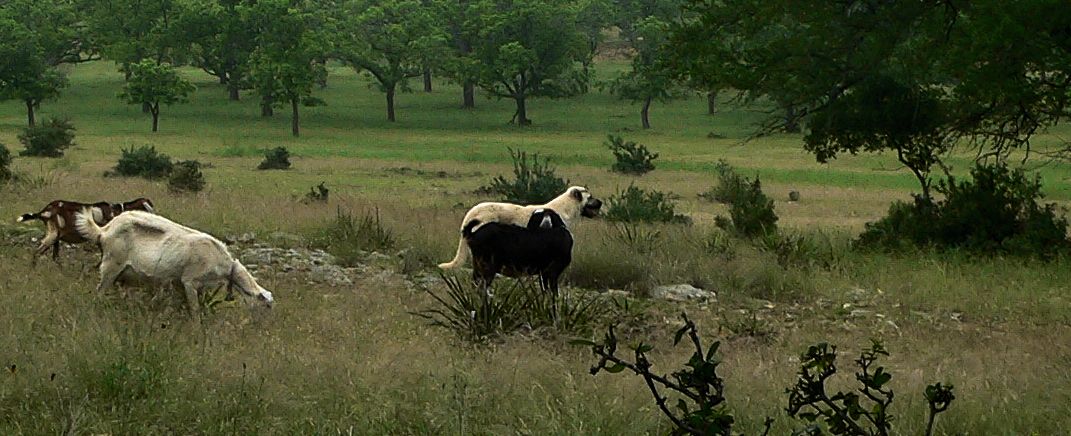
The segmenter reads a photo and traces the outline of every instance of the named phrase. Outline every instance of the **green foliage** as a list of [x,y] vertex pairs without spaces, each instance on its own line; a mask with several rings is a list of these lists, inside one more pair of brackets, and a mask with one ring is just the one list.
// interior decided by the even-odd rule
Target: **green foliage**
[[174,39],[178,42],[180,54],[188,59],[191,64],[220,79],[226,86],[233,101],[238,99],[240,90],[252,87],[248,77],[249,71],[249,58],[255,47],[256,28],[248,22],[249,16],[241,14],[245,1],[229,0],[189,0],[177,3],[177,17],[173,26]]
[[467,64],[477,84],[494,97],[514,99],[517,107],[514,117],[518,125],[528,125],[532,121],[527,117],[526,100],[532,97],[563,97],[577,95],[586,91],[590,77],[579,67],[588,54],[586,39],[577,26],[577,9],[573,2],[562,0],[511,0],[499,1],[484,0],[474,2],[467,12],[469,18],[465,23],[466,33],[473,35],[471,51]]
[[[582,339],[574,340],[574,344],[591,346],[594,354],[600,359],[589,371],[593,375],[603,372],[614,374],[627,370],[643,378],[660,410],[673,424],[672,435],[731,435],[735,420],[725,404],[724,381],[717,373],[721,361],[717,354],[721,341],[713,341],[705,352],[694,323],[682,312],[682,318],[685,324],[674,335],[674,347],[686,336],[695,351],[682,368],[665,377],[652,371],[653,365],[647,356],[654,346],[641,342],[633,349],[634,357],[631,361],[617,356],[619,344],[612,324],[608,329],[601,343]],[[679,395],[676,405],[671,406],[664,395],[664,391],[673,391]],[[766,435],[773,420],[768,418],[766,422]]]
[[369,252],[386,250],[394,247],[397,241],[394,232],[382,222],[378,209],[359,218],[339,207],[336,212],[335,219],[322,228],[313,239],[315,245],[338,258],[340,263],[345,266],[355,266],[360,264]]
[[[1033,134],[1065,119],[1071,106],[1071,81],[1051,79],[1052,75],[1066,77],[1070,69],[1066,56],[1053,56],[1066,46],[1065,30],[1071,22],[1071,13],[1057,1],[1025,1],[1010,7],[1000,0],[981,0],[959,8],[938,2],[894,2],[872,5],[853,2],[800,2],[791,0],[722,2],[689,1],[684,20],[672,30],[670,63],[675,71],[708,89],[738,88],[747,102],[765,98],[792,109],[785,115],[770,116],[759,133],[773,132],[805,121],[811,129],[804,141],[820,162],[846,152],[891,150],[918,178],[925,196],[929,196],[929,171],[954,144],[966,144],[982,153],[1006,158],[1011,151],[1026,145]],[[991,62],[1004,55],[1015,60],[1006,63]]]
[[791,268],[801,267],[805,268],[816,267],[829,270],[838,264],[844,254],[849,248],[835,243],[833,239],[824,233],[812,234],[779,232],[769,232],[760,236],[758,242],[760,248],[775,255],[778,264],[785,268]]
[[176,56],[176,48],[186,42],[184,38],[177,37],[178,30],[175,26],[184,22],[177,19],[181,14],[177,7],[184,2],[167,1],[145,2],[138,0],[83,0],[78,3],[80,7],[79,16],[87,31],[85,41],[92,41],[93,45],[104,57],[117,63],[123,72],[130,74],[132,65],[147,59],[153,59],[163,62],[169,62]]
[[381,90],[386,93],[389,120],[394,121],[394,95],[399,85],[403,91],[408,90],[407,79],[420,76],[430,60],[439,56],[446,48],[447,35],[433,8],[429,8],[424,2],[413,0],[358,0],[347,3],[347,11],[342,15],[348,18],[342,22],[344,39],[338,42],[342,60],[357,70],[366,72],[378,83]]
[[204,177],[201,171],[202,164],[195,160],[185,160],[174,163],[168,179],[168,188],[173,192],[198,192],[204,189],[205,183]]
[[73,2],[58,0],[13,0],[4,3],[0,10],[0,40],[4,41],[4,46],[0,48],[0,100],[14,99],[19,100],[26,106],[29,126],[35,125],[35,111],[42,101],[57,98],[60,92],[68,83],[65,75],[57,68],[60,64],[81,61],[79,46],[82,29]]
[[18,139],[26,148],[20,152],[20,156],[32,156],[57,158],[63,156],[65,150],[74,144],[74,127],[68,120],[53,118],[47,122],[37,126],[24,128],[18,135]]
[[551,329],[555,332],[562,333],[590,334],[594,325],[610,315],[610,308],[599,297],[582,294],[572,295],[568,292],[563,292],[558,295],[543,291],[530,280],[521,279],[497,280],[487,290],[467,280],[441,275],[447,290],[441,295],[430,288],[424,289],[437,303],[435,307],[412,313],[428,320],[434,325],[451,330],[463,339],[478,342],[517,332],[523,328],[530,330]]
[[143,177],[149,179],[157,179],[166,177],[171,174],[173,166],[171,159],[168,155],[157,152],[154,146],[145,145],[137,148],[123,149],[120,157],[114,169],[106,174],[128,177]]
[[290,154],[286,148],[280,146],[265,152],[265,159],[258,165],[257,169],[261,170],[278,169],[288,169],[291,167],[291,163],[289,159]]
[[1067,222],[1054,203],[1040,204],[1042,198],[1040,177],[1028,178],[1022,170],[1012,170],[999,165],[979,165],[971,170],[971,180],[958,181],[952,178],[939,184],[936,189],[945,199],[936,202],[917,195],[913,203],[898,202],[891,205],[887,216],[878,221],[868,224],[859,239],[860,245],[890,249],[929,245],[945,248],[960,248],[977,253],[1000,253],[1048,258],[1071,247],[1066,237]]
[[310,191],[306,195],[304,201],[309,202],[321,202],[326,203],[329,198],[329,194],[330,190],[326,187],[325,182],[321,182],[321,183],[314,187],[310,187]]
[[[636,52],[630,65],[630,70],[621,73],[609,83],[610,92],[622,99],[642,103],[641,118],[643,128],[651,128],[648,113],[652,101],[666,102],[675,99],[682,98],[685,94],[675,75],[664,67],[661,62],[670,24],[679,11],[674,9],[654,11],[647,2],[622,2],[622,9],[639,9],[621,13],[635,19],[626,26],[630,31],[623,32]],[[676,2],[656,1],[651,3],[674,3]]]
[[653,222],[674,223],[689,223],[690,219],[684,215],[676,214],[675,206],[669,194],[659,191],[648,191],[630,184],[628,188],[613,195],[607,201],[609,207],[604,217],[610,221],[655,223]]
[[[634,358],[630,360],[617,355],[620,345],[612,324],[600,343],[585,339],[574,340],[572,344],[590,346],[598,361],[590,370],[592,376],[604,371],[612,374],[628,371],[644,379],[661,413],[672,422],[672,435],[731,435],[735,421],[726,405],[724,380],[716,373],[721,362],[716,354],[721,342],[714,341],[705,352],[695,324],[682,313],[684,324],[674,335],[674,347],[686,337],[695,351],[683,367],[667,376],[652,371],[653,366],[648,357],[654,346],[641,342],[633,348]],[[894,417],[889,414],[894,395],[888,384],[893,376],[876,362],[888,353],[880,342],[874,341],[871,347],[863,352],[855,362],[860,369],[855,378],[861,385],[857,391],[840,391],[829,396],[827,383],[836,373],[836,347],[821,343],[811,346],[800,356],[800,367],[796,384],[786,391],[789,405],[786,411],[789,416],[807,421],[810,425],[792,434],[819,435],[825,432],[816,424],[819,420],[825,423],[825,430],[834,435],[867,436],[886,436],[890,434]],[[952,385],[937,383],[927,387],[924,396],[929,406],[926,436],[932,435],[935,417],[946,410],[955,398]],[[673,408],[667,400],[666,391],[676,392],[679,398]],[[741,332],[752,331],[764,335],[762,328],[752,325],[738,328]],[[769,434],[774,419],[766,417],[764,435]]]
[[717,184],[709,190],[698,195],[703,198],[725,204],[732,204],[745,196],[749,185],[746,178],[738,174],[733,167],[724,160],[719,160],[715,167]]
[[612,171],[628,174],[641,175],[656,169],[652,161],[658,158],[659,154],[650,152],[644,145],[631,141],[625,141],[621,136],[608,135],[607,145],[615,157],[615,162],[612,167]]
[[541,161],[538,153],[532,153],[530,161],[528,154],[523,151],[515,152],[510,148],[514,178],[510,181],[501,175],[494,177],[489,185],[481,187],[478,191],[483,192],[500,197],[502,201],[520,204],[542,204],[562,194],[568,186],[568,180],[562,178],[557,175],[555,169],[550,164],[550,158],[545,158]]
[[10,180],[13,176],[10,166],[12,160],[12,156],[9,150],[2,144],[0,144],[0,182]]
[[323,26],[307,4],[293,6],[289,0],[266,0],[257,2],[244,9],[250,25],[257,30],[256,48],[250,56],[251,81],[262,99],[262,103],[271,106],[290,105],[292,110],[292,136],[299,136],[299,118],[298,109],[301,104],[318,105],[324,102],[311,96],[315,87],[326,80],[327,71],[320,61],[326,54],[328,44],[323,33],[319,31]]
[[[875,363],[882,357],[889,355],[881,343],[875,340],[871,347],[863,351],[855,362],[860,370],[854,376],[861,385],[857,391],[839,391],[832,395],[827,394],[827,381],[837,373],[836,360],[836,347],[823,343],[810,346],[800,357],[800,368],[796,384],[787,391],[789,395],[789,405],[786,410],[789,415],[813,423],[823,421],[832,435],[868,436],[873,435],[887,436],[891,434],[893,418],[889,413],[894,394],[888,384],[893,375]],[[925,398],[930,406],[926,434],[931,435],[936,415],[946,410],[954,398],[951,385],[936,384],[926,387]],[[821,429],[813,425],[802,434],[821,434]]]
[[719,227],[749,238],[777,232],[776,223],[778,219],[774,211],[773,200],[768,198],[762,191],[760,181],[757,176],[753,181],[747,177],[738,175],[733,168],[723,161],[720,161],[717,168],[719,184],[707,192],[700,195],[702,197],[729,204],[730,208],[730,219],[720,216],[716,217],[715,222]]
[[144,60],[129,65],[130,76],[118,97],[129,104],[142,104],[148,107],[153,119],[152,132],[158,131],[158,120],[161,104],[170,105],[188,101],[188,97],[195,89],[194,85],[179,75],[173,66],[158,63],[151,60]]

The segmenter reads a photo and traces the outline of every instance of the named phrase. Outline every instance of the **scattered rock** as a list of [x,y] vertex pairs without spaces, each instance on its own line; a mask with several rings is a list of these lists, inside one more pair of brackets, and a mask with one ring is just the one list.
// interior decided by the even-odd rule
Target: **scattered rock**
[[798,191],[790,191],[788,197],[789,195],[789,201],[792,202],[798,202],[800,199],[800,195]]
[[688,284],[679,284],[675,285],[659,286],[651,290],[650,295],[653,298],[674,301],[687,301],[712,299],[716,298],[716,293],[712,291],[708,291],[700,289]]

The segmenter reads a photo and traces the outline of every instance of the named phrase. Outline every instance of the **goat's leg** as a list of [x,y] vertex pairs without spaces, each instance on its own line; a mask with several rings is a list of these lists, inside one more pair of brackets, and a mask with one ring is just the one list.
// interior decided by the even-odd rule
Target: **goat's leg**
[[102,293],[110,289],[115,283],[118,278],[126,268],[126,265],[117,265],[109,261],[102,259],[100,270],[101,279],[96,292]]
[[60,245],[60,241],[57,239],[52,245],[52,257],[54,261],[58,263],[58,258]]
[[33,254],[31,261],[31,266],[36,266],[37,257],[45,254],[48,250],[51,247],[55,244],[58,245],[58,234],[51,232],[46,233],[45,237],[41,240],[40,244]]
[[199,287],[197,281],[193,280],[183,280],[182,283],[184,288],[185,294],[191,313],[192,318],[197,324],[201,324],[201,313],[198,296],[198,289]]

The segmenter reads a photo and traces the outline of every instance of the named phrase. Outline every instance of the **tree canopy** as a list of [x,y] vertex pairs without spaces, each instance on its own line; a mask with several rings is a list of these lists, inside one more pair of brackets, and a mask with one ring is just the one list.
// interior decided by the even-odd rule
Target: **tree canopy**
[[142,104],[148,106],[152,117],[152,132],[158,131],[158,121],[161,104],[168,105],[187,101],[189,95],[196,89],[189,81],[181,77],[172,66],[165,64],[159,64],[152,60],[146,59],[129,65],[130,77],[119,96],[123,100],[130,104]]
[[562,97],[576,95],[586,91],[589,78],[580,67],[586,55],[586,39],[577,27],[577,9],[572,2],[560,0],[484,0],[474,4],[467,24],[478,37],[474,40],[473,52],[475,76],[479,85],[494,97],[514,99],[516,103],[515,121],[519,125],[531,124],[527,114],[526,101],[532,97]]
[[847,2],[770,0],[692,0],[686,7],[692,19],[676,27],[670,43],[675,48],[671,64],[678,73],[711,88],[730,87],[741,90],[746,99],[768,98],[794,110],[786,117],[771,116],[758,132],[768,133],[800,120],[811,128],[803,140],[821,162],[846,152],[891,150],[919,177],[924,196],[929,194],[928,174],[944,153],[959,145],[972,146],[981,157],[1007,158],[1014,149],[1029,149],[1031,135],[1067,117],[1071,82],[1071,8],[1060,0],[1030,0],[1012,3],[996,0],[924,2]]
[[386,96],[388,121],[395,121],[394,97],[399,87],[404,91],[408,90],[407,79],[423,75],[429,59],[444,51],[447,41],[447,34],[432,10],[418,0],[356,0],[347,4],[341,29],[344,36],[338,45],[339,58],[356,70],[365,72],[374,78]]

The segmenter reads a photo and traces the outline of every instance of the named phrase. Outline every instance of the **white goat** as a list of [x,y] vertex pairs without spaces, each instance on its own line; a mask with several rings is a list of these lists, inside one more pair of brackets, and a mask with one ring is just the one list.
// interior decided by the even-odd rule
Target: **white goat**
[[127,269],[160,285],[181,283],[194,318],[200,320],[198,293],[206,289],[215,289],[221,286],[235,287],[245,295],[257,298],[269,307],[273,305],[273,296],[269,291],[260,286],[244,266],[229,253],[225,245],[217,239],[205,233],[183,226],[158,215],[137,211],[128,212],[118,216],[101,228],[87,210],[76,215],[76,228],[83,237],[100,245],[102,254],[98,292],[108,290],[123,272]]

